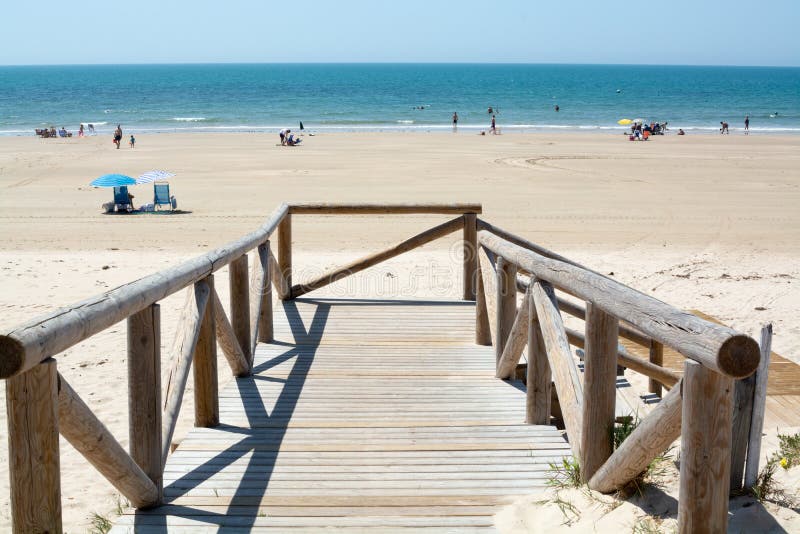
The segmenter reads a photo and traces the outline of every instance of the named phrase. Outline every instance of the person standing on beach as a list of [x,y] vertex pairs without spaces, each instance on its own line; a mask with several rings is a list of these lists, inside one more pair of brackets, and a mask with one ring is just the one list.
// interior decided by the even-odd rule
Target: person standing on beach
[[122,137],[122,131],[121,126],[119,123],[114,133],[113,141],[116,146],[119,150]]
[[492,115],[490,130],[493,133],[491,134],[495,134],[497,133],[496,128],[496,119],[495,115]]
[[721,126],[720,131],[721,134],[725,134],[725,133],[729,134],[729,126],[727,122],[722,121],[720,122]]
[[453,130],[456,131],[457,129],[458,117],[457,112],[454,112],[452,119],[453,125]]
[[749,115],[746,115],[744,121],[744,125],[745,135],[749,135]]

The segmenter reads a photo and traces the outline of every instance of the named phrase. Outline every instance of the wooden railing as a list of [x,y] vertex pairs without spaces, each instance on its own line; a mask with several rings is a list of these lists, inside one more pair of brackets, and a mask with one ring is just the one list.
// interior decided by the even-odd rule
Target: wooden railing
[[[495,345],[498,378],[513,378],[523,350],[527,344],[527,423],[548,424],[551,416],[551,383],[554,387],[574,457],[579,460],[581,476],[590,488],[607,494],[622,488],[645,471],[651,461],[681,437],[679,522],[680,532],[724,532],[727,524],[729,490],[741,487],[746,451],[748,472],[757,469],[763,411],[753,407],[764,394],[770,331],[763,334],[761,349],[754,339],[680,310],[478,219],[479,275],[476,309],[476,343]],[[660,395],[662,385],[670,390],[624,442],[613,451],[617,364],[641,373],[650,378],[650,391]],[[687,358],[682,376],[661,367],[664,347],[671,347]],[[621,336],[649,350],[648,360],[631,355],[618,342]],[[584,333],[565,327],[561,311],[585,321]],[[569,344],[586,349],[582,381]],[[734,401],[747,407],[753,415],[734,420]],[[753,374],[758,367],[762,393],[754,396]],[[587,303],[583,306],[556,294],[557,290]],[[525,293],[517,308],[517,291]],[[753,484],[752,474],[744,484]]]
[[[292,299],[456,231],[463,230],[463,299],[476,301],[476,343],[495,346],[498,378],[513,377],[524,347],[528,347],[526,423],[550,424],[551,387],[554,383],[572,450],[590,487],[603,492],[614,491],[635,477],[680,435],[682,440],[680,525],[688,533],[699,519],[715,528],[726,519],[731,450],[733,379],[750,375],[759,363],[759,347],[753,339],[683,312],[477,218],[481,204],[345,204],[299,203],[279,206],[259,229],[220,249],[22,325],[0,337],[0,377],[7,380],[8,429],[12,519],[15,532],[61,531],[59,432],[138,509],[162,503],[162,478],[190,369],[195,373],[195,426],[212,427],[219,423],[216,352],[219,345],[236,377],[250,374],[257,343],[272,341],[272,287],[281,299]],[[292,277],[292,215],[456,214],[454,218],[377,253],[297,284]],[[127,319],[130,451],[126,452],[63,378],[52,357],[123,319]],[[614,421],[617,364],[647,375],[656,394],[665,386],[669,392],[619,449],[612,451],[611,431]],[[171,362],[162,398],[159,300],[186,288],[186,299],[171,351]],[[231,315],[227,316],[214,286],[214,272],[228,265]],[[683,378],[660,366],[665,345],[688,357]],[[620,336],[649,349],[648,361],[630,354],[617,344]],[[585,374],[581,381],[569,344],[585,348]],[[561,311],[585,321],[584,333],[564,326]],[[585,307],[558,295],[557,290],[586,302]],[[277,257],[271,250],[270,237],[277,232]],[[517,291],[525,293],[518,308]],[[253,251],[252,270],[247,262]]]
[[[251,374],[256,344],[273,340],[272,286],[283,300],[298,296],[455,231],[467,228],[468,252],[474,253],[476,216],[481,210],[480,204],[297,204],[279,206],[260,228],[241,239],[175,267],[154,274],[24,324],[0,336],[0,378],[6,380],[12,525],[15,532],[61,532],[59,432],[136,508],[149,508],[163,502],[163,473],[191,368],[194,376],[194,426],[210,428],[219,424],[217,346],[221,348],[235,377]],[[317,279],[292,286],[292,263],[291,228],[292,214],[415,214],[458,214],[456,218],[405,241],[381,253],[367,257]],[[60,374],[54,356],[122,320],[127,320],[129,441],[130,451],[126,451]],[[186,299],[170,353],[171,363],[161,395],[161,328],[159,300],[186,288]],[[230,292],[230,318],[226,314],[215,288],[214,272],[228,265]],[[464,257],[465,280],[474,280],[475,255]],[[271,252],[270,236],[278,232],[278,257]],[[474,289],[465,284],[465,297],[474,299]],[[250,268],[247,255],[252,251],[254,265]]]

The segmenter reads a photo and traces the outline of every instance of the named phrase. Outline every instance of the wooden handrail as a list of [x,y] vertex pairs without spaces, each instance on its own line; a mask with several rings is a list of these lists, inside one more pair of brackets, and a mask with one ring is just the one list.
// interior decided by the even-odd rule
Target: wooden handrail
[[355,215],[378,214],[454,214],[459,215],[467,213],[473,213],[478,214],[482,213],[482,205],[478,203],[391,203],[387,204],[369,203],[331,203],[309,202],[295,202],[289,204],[289,213],[294,214],[314,214],[319,215],[348,214]]
[[730,328],[712,323],[693,315],[676,309],[665,303],[613,280],[568,263],[548,258],[498,237],[486,231],[479,231],[479,243],[539,278],[569,290],[582,299],[593,302],[609,313],[636,326],[646,335],[673,348],[688,357],[719,373],[733,377],[744,377],[754,372],[760,359],[759,348],[755,340]]
[[338,268],[332,270],[314,279],[292,287],[290,293],[293,298],[330,284],[382,262],[461,229],[463,225],[463,217],[458,217],[429,229],[406,240],[388,249],[365,257]]
[[7,378],[28,370],[48,357],[57,354],[154,303],[202,279],[266,241],[288,212],[288,205],[283,204],[275,210],[261,227],[236,241],[167,270],[161,271],[42,317],[29,321],[4,335],[0,335],[0,379]]

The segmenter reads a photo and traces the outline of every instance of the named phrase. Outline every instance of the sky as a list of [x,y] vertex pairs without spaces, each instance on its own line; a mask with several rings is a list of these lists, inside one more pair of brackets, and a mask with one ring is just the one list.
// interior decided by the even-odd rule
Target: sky
[[377,0],[235,0],[219,1],[149,0],[109,1],[86,0],[3,0],[0,28],[0,65],[162,63],[390,62],[553,63],[800,66],[800,43],[795,35],[800,17],[800,0],[647,0],[643,1],[599,0],[458,0],[404,0],[397,2]]

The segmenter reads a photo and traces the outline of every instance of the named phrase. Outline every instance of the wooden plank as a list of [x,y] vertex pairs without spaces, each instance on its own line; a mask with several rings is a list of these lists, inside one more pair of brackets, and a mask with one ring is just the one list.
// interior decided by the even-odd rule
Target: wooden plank
[[10,481],[10,501],[11,521],[14,533],[41,532],[62,532],[60,481],[60,471],[57,366],[55,360],[48,359],[23,374],[11,377],[6,382],[6,403],[8,426],[8,462]]
[[[649,353],[649,362],[654,365],[661,367],[663,366],[664,347],[662,343],[654,340],[650,340]],[[657,395],[660,397],[662,394],[662,390],[661,383],[657,380],[653,378],[649,378],[648,383],[648,391]]]
[[526,423],[540,425],[549,424],[551,411],[552,387],[552,375],[548,359],[547,351],[541,331],[541,326],[539,322],[532,294],[533,288],[531,284],[526,291],[529,303],[528,345],[528,353],[526,403]]
[[683,394],[680,477],[680,497],[678,509],[678,525],[681,532],[714,533],[727,531],[731,452],[730,448],[733,390],[732,380],[696,362],[686,360],[683,380]]
[[475,344],[487,346],[492,344],[492,339],[486,292],[484,287],[482,271],[480,259],[480,250],[476,251],[476,264],[477,268],[476,275],[476,300],[475,323]]
[[731,450],[730,490],[732,494],[742,489],[751,422],[756,380],[756,374],[735,381],[734,390]]
[[121,286],[98,296],[88,299],[25,323],[4,335],[0,335],[0,378],[6,378],[29,369],[47,357],[57,354],[170,295],[199,281],[243,254],[265,241],[288,212],[288,206],[283,204],[276,209],[259,229],[229,244],[179,265]]
[[295,202],[290,204],[290,214],[355,214],[359,215],[372,214],[452,214],[456,215],[465,214],[481,214],[481,204],[475,203],[331,203],[309,202]]
[[751,488],[757,482],[759,464],[761,452],[761,443],[765,414],[769,368],[771,356],[772,332],[772,323],[763,326],[761,330],[760,345],[761,358],[756,374],[756,380],[746,461],[744,484],[746,488]]
[[[162,482],[162,438],[160,305],[154,304],[128,318],[127,325],[128,371],[128,396],[130,456],[152,482],[156,490],[155,498],[145,495],[142,488],[131,488],[125,491],[119,490],[125,495],[135,491],[134,497],[128,499],[137,506],[153,505],[161,500]],[[72,420],[84,417],[87,410],[68,410],[67,406],[73,405],[85,407],[77,396],[69,402],[61,402],[70,397],[64,393],[72,391],[68,384],[61,379],[59,397],[60,412],[73,414]],[[82,441],[81,434],[85,434],[84,439],[94,440],[99,435],[106,444],[104,448],[109,448],[116,444],[102,425],[97,429],[85,428],[86,432],[73,432],[76,441]],[[103,475],[121,477],[128,475],[122,471]],[[99,460],[101,473],[108,460]],[[123,469],[124,463],[115,469]],[[90,441],[90,450],[95,450]]]
[[496,301],[496,312],[497,316],[496,323],[496,337],[494,341],[496,361],[497,366],[498,365],[512,329],[517,308],[516,303],[516,266],[510,263],[505,261],[502,257],[498,257],[496,263],[496,271],[497,281],[496,288],[497,292]]
[[758,345],[754,340],[727,327],[708,322],[688,313],[676,309],[654,298],[637,291],[614,280],[564,262],[548,258],[497,237],[482,230],[479,234],[479,242],[496,254],[501,255],[519,267],[572,293],[579,298],[596,303],[609,313],[634,325],[647,335],[660,342],[673,347],[688,357],[719,373],[738,378],[748,376],[757,368],[759,357]]

